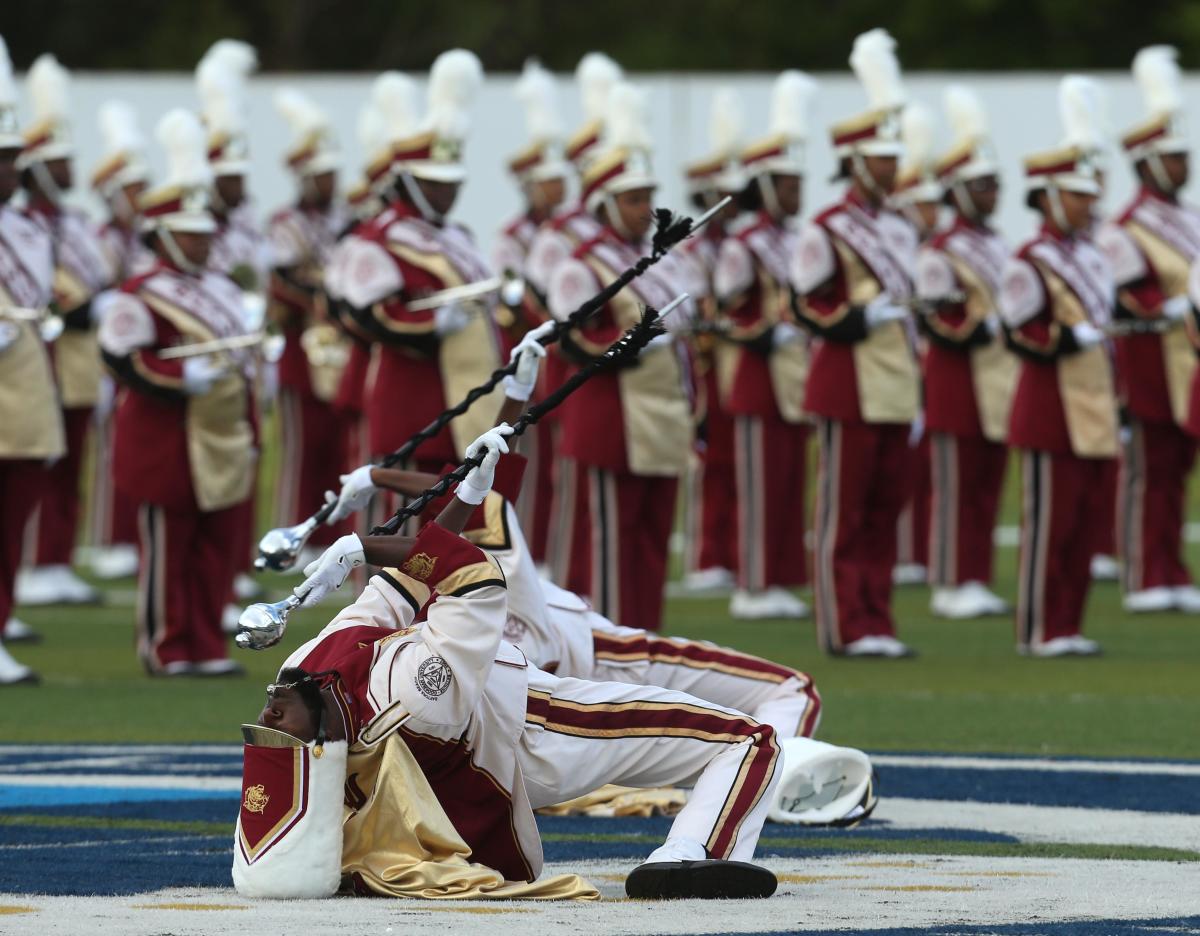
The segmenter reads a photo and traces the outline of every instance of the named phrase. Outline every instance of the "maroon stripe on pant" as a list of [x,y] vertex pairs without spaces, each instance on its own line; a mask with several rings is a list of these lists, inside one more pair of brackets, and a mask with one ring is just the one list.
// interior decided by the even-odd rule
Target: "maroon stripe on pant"
[[639,658],[657,662],[698,664],[703,668],[710,668],[714,665],[746,671],[750,674],[760,674],[769,681],[780,682],[793,677],[807,680],[808,676],[793,669],[753,656],[722,648],[716,648],[690,641],[672,641],[647,635],[623,638],[593,631],[593,644],[596,654],[610,654],[624,659]]
[[731,792],[731,800],[724,809],[706,845],[710,858],[727,859],[732,851],[739,831],[745,818],[760,801],[772,779],[779,753],[779,748],[773,737],[773,730],[764,725],[764,734],[761,740],[754,743],[747,753],[738,781]]

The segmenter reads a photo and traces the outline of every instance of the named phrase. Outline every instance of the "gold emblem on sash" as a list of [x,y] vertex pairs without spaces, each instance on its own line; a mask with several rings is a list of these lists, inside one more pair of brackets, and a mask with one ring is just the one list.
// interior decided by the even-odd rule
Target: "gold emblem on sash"
[[264,813],[266,807],[270,798],[265,792],[265,788],[262,783],[246,787],[243,806],[247,811],[260,814]]
[[427,581],[431,575],[437,560],[426,553],[422,552],[409,557],[400,569],[405,573],[421,581]]

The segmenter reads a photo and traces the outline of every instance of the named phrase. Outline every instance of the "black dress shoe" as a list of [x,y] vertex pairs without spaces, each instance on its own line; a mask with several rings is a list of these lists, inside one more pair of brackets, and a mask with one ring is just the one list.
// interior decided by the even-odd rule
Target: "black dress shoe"
[[744,862],[716,860],[645,863],[634,869],[627,878],[625,886],[627,896],[633,899],[659,900],[674,899],[740,899],[769,897],[775,892],[778,882],[774,874],[765,868]]

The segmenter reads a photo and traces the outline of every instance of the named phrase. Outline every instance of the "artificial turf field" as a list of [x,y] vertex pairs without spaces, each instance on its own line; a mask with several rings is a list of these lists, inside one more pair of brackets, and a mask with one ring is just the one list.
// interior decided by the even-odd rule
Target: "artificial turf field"
[[[781,877],[779,897],[739,909],[682,905],[670,914],[620,900],[622,876],[665,835],[669,820],[541,819],[548,870],[583,872],[603,893],[602,907],[474,905],[404,901],[341,901],[333,914],[321,904],[264,905],[242,900],[229,889],[230,838],[240,790],[239,723],[253,719],[279,662],[337,611],[338,602],[296,616],[283,645],[263,653],[234,652],[249,670],[244,678],[155,680],[143,675],[133,652],[133,581],[106,583],[104,607],[19,609],[20,616],[45,635],[41,645],[13,647],[16,656],[40,670],[42,686],[0,689],[0,932],[236,933],[250,925],[288,931],[301,927],[350,932],[429,931],[624,933],[867,931],[880,935],[1002,933],[1012,936],[1200,931],[1194,896],[1200,857],[1200,664],[1200,619],[1177,615],[1125,616],[1114,583],[1093,586],[1086,629],[1107,651],[1098,659],[1034,660],[1016,656],[1010,619],[952,623],[930,618],[927,588],[899,588],[895,600],[901,636],[921,652],[913,661],[835,660],[818,654],[811,622],[733,623],[726,614],[727,598],[672,596],[664,630],[727,644],[803,668],[813,675],[825,703],[819,738],[869,750],[881,774],[882,803],[872,819],[853,831],[767,826],[758,853]],[[1016,549],[998,549],[996,591],[1013,599]],[[270,598],[279,598],[299,580],[293,576],[263,575]],[[1003,523],[1015,523],[1016,485],[1011,476]]]

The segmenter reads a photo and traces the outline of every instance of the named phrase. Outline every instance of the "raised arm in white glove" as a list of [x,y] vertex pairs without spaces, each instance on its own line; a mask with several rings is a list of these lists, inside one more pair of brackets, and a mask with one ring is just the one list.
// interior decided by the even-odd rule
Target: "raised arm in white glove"
[[1192,312],[1192,305],[1189,297],[1185,294],[1181,294],[1170,298],[1165,301],[1162,306],[1162,313],[1165,318],[1172,321],[1178,321],[1187,317]]
[[193,357],[185,358],[183,362],[183,388],[185,393],[189,395],[201,395],[208,392],[216,382],[229,373],[231,366],[228,361],[221,361],[210,355],[201,355]]
[[494,479],[495,468],[501,454],[508,453],[509,447],[505,437],[512,435],[514,429],[505,422],[484,432],[466,448],[465,454],[468,459],[480,454],[484,456],[481,464],[471,470],[457,488],[456,496],[465,503],[476,505],[481,504],[491,490]]
[[451,303],[440,307],[435,310],[434,321],[435,331],[439,337],[447,337],[463,329],[470,321],[471,313],[462,305],[458,303]]
[[363,565],[365,557],[362,543],[354,533],[339,538],[317,559],[304,568],[305,580],[294,589],[294,594],[303,599],[298,607],[311,607],[317,604],[331,591],[340,588],[353,569]]
[[[373,465],[368,464],[359,467],[347,474],[340,475],[339,480],[343,485],[336,497],[336,505],[326,521],[326,525],[334,525],[364,508],[379,489],[370,478]],[[327,498],[331,496],[331,492],[327,492]]]
[[1083,321],[1072,326],[1072,334],[1078,346],[1082,349],[1087,349],[1098,345],[1104,342],[1105,338],[1104,332],[1088,321]]
[[526,333],[519,343],[510,352],[510,361],[517,360],[517,368],[514,374],[506,376],[503,381],[506,396],[513,400],[527,401],[535,388],[541,359],[546,356],[546,348],[539,340],[555,328],[555,322],[547,322]]
[[880,294],[870,301],[864,309],[864,313],[868,329],[874,329],[888,322],[902,320],[908,317],[909,313],[907,308],[894,302],[887,294]]
[[791,322],[783,321],[776,324],[772,332],[772,343],[774,348],[779,348],[802,340],[805,335],[804,330]]

